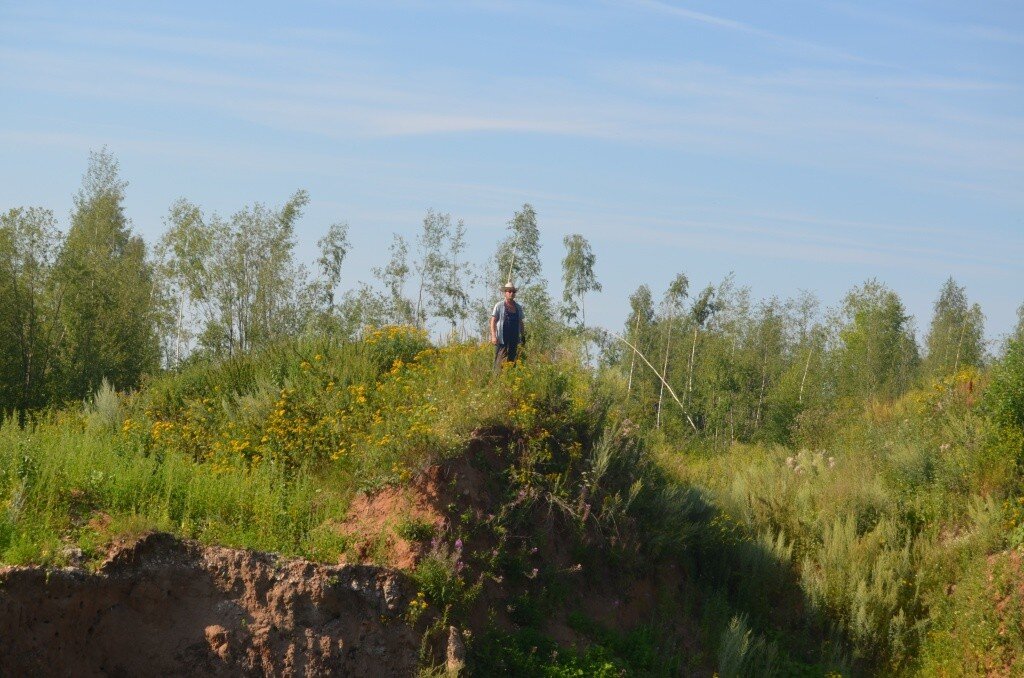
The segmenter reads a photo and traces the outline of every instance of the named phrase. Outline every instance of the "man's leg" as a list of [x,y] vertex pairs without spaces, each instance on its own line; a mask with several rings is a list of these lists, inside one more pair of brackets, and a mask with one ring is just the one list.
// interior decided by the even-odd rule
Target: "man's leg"
[[508,354],[506,346],[497,344],[496,349],[494,365],[494,372],[499,372],[502,366],[508,359]]
[[509,362],[513,362],[517,361],[519,344],[517,343],[515,344],[509,345],[506,347],[507,351],[507,359]]

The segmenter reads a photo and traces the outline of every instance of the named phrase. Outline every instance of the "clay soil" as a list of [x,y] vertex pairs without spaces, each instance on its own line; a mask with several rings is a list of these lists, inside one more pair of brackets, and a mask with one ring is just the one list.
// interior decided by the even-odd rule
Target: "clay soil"
[[97,572],[74,568],[54,570],[32,567],[0,568],[0,675],[95,676],[219,676],[223,675],[336,676],[410,676],[416,673],[420,634],[402,620],[412,588],[406,578],[395,570],[364,565],[325,566],[299,560],[280,560],[272,555],[200,545],[157,532],[113,549]]

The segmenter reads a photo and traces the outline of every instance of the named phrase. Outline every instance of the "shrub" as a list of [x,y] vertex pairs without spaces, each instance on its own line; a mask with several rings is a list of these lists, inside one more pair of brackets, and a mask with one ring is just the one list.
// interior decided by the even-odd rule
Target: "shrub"
[[754,633],[749,627],[746,615],[734,616],[729,625],[722,634],[718,646],[718,671],[721,678],[736,678],[748,676],[767,676],[778,675],[778,649],[774,643],[769,643],[761,636]]

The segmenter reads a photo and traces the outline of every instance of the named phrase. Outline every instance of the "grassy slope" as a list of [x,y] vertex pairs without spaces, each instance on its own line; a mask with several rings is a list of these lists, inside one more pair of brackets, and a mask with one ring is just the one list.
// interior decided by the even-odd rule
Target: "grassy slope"
[[[451,620],[479,630],[469,647],[477,669],[527,675],[644,675],[717,670],[721,675],[916,672],[948,676],[956,666],[1014,666],[1023,640],[1004,623],[1022,608],[1014,585],[1019,559],[1003,548],[1018,545],[1017,477],[1020,437],[993,422],[980,405],[978,375],[964,374],[902,398],[840,415],[827,440],[804,441],[800,450],[738,445],[723,453],[685,452],[616,427],[618,391],[573,364],[540,360],[492,376],[487,346],[430,347],[417,333],[391,328],[358,343],[298,342],[215,366],[199,365],[157,380],[127,399],[104,391],[86,408],[52,413],[24,431],[9,422],[0,428],[0,561],[61,564],[79,549],[95,560],[111,538],[155,528],[202,540],[330,561],[357,557],[352,535],[339,530],[357,493],[411,485],[430,465],[469,455],[480,431],[498,432],[490,471],[501,476],[486,508],[450,505],[443,525],[402,525],[425,553],[414,573],[425,595],[410,615],[429,614],[436,630]],[[630,631],[601,624],[576,599],[601,594],[588,579],[656,582],[656,602]],[[551,642],[549,619],[561,619],[590,649],[566,650]],[[499,600],[508,613],[481,621],[480,608]],[[657,574],[669,563],[677,574],[667,580]]]
[[[785,579],[767,580],[761,575],[779,564],[797,582],[807,614],[822,619],[837,659],[851,670],[890,675],[896,673],[946,675],[972,674],[986,665],[989,671],[1021,661],[1020,633],[997,632],[1021,611],[1019,596],[1006,584],[1020,557],[1001,551],[1020,542],[1009,533],[1020,523],[1018,466],[1022,451],[1019,433],[997,426],[986,413],[977,374],[965,372],[909,394],[895,403],[872,403],[862,411],[848,412],[827,440],[811,441],[798,450],[737,444],[724,454],[689,457],[667,452],[662,458],[681,481],[704,487],[721,512],[720,519],[745,542],[760,543],[766,563],[755,563],[737,588],[736,605],[747,607],[764,629],[772,624],[763,602],[783,594]],[[994,569],[1004,578],[983,595],[979,581]],[[993,611],[993,601],[1005,600],[1002,610]]]

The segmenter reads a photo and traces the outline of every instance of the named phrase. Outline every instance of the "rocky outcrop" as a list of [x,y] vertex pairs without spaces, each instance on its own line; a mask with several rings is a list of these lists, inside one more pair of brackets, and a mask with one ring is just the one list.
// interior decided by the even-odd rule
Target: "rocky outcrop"
[[205,546],[155,532],[114,550],[96,573],[78,568],[7,567],[0,570],[0,675],[133,676],[271,675],[278,676],[410,676],[416,673],[420,635],[403,619],[413,586],[399,571],[365,565],[327,566],[255,552]]

